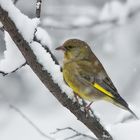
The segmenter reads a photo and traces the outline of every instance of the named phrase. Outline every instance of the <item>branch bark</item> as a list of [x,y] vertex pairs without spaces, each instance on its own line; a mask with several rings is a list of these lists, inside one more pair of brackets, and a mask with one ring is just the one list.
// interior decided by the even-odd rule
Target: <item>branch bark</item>
[[83,112],[80,108],[80,105],[76,102],[74,102],[70,99],[69,99],[65,93],[63,93],[58,85],[54,83],[52,79],[50,74],[47,71],[43,70],[43,66],[38,62],[35,55],[31,49],[28,42],[26,42],[22,36],[18,31],[13,21],[9,18],[8,13],[9,12],[5,11],[0,5],[0,20],[4,26],[4,29],[8,32],[15,43],[25,58],[28,64],[34,72],[42,82],[50,91],[57,99],[62,105],[68,109],[76,116],[78,120],[85,124],[96,136],[98,139],[103,140],[111,140],[113,139],[111,136],[104,128],[100,123],[98,118],[97,117],[92,115],[86,116],[84,110]]

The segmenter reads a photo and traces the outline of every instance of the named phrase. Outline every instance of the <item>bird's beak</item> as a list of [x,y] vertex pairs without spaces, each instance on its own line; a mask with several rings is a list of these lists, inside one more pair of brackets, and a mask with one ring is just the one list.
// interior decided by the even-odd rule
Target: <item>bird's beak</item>
[[67,50],[63,47],[65,46],[60,46],[55,49],[56,50],[60,50],[65,51]]

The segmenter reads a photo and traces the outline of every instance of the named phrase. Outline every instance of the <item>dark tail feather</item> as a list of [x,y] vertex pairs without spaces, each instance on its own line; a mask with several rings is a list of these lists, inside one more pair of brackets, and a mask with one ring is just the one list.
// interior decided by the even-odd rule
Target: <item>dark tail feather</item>
[[135,118],[135,119],[139,120],[139,118],[128,106],[127,109]]
[[119,106],[124,109],[129,111],[134,117],[135,119],[139,120],[139,118],[129,107],[125,100],[120,96],[119,97],[115,99],[113,99],[117,101],[118,105]]

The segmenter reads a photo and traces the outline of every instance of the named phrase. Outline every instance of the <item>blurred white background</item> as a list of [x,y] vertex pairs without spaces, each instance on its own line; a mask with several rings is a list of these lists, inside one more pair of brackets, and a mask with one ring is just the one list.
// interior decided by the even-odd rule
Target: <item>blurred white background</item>
[[[63,43],[63,41],[69,38],[78,38],[87,42],[103,64],[112,80],[116,86],[120,94],[134,109],[140,115],[140,104],[139,100],[140,96],[140,52],[140,0],[75,0],[42,0],[41,27],[45,28],[50,36],[52,44],[52,50],[61,64],[63,58],[62,53],[54,51],[56,47]],[[71,135],[70,131],[64,131],[54,135],[49,133],[54,131],[58,128],[71,127],[81,132],[92,135],[86,127],[82,124],[66,109],[60,104],[44,86],[28,66],[26,66],[16,72],[4,77],[0,74],[0,140],[23,140],[27,139],[42,140],[46,138],[41,135],[18,113],[8,105],[12,104],[22,111],[25,115],[45,133],[51,137],[55,138],[57,140],[62,140],[66,137]],[[114,125],[125,111],[122,110],[106,102],[95,102],[92,106],[96,113],[98,115],[105,126],[110,126]],[[16,5],[22,12],[31,18],[35,17],[35,10],[36,0],[19,0]],[[0,59],[2,59],[4,54],[3,53],[5,49],[5,45],[2,32],[0,32]],[[139,135],[136,134],[134,139],[137,140]],[[119,140],[127,138],[121,136]],[[113,22],[104,22],[107,20]]]

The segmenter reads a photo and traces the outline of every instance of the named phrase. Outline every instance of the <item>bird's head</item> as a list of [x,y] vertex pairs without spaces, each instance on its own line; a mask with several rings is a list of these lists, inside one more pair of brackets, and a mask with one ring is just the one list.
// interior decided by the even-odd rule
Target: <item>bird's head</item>
[[68,61],[75,59],[82,59],[86,58],[85,59],[89,57],[90,51],[89,45],[85,42],[78,39],[68,39],[70,40],[65,41],[63,45],[57,48],[56,49],[56,50],[60,50],[64,51],[64,59]]

